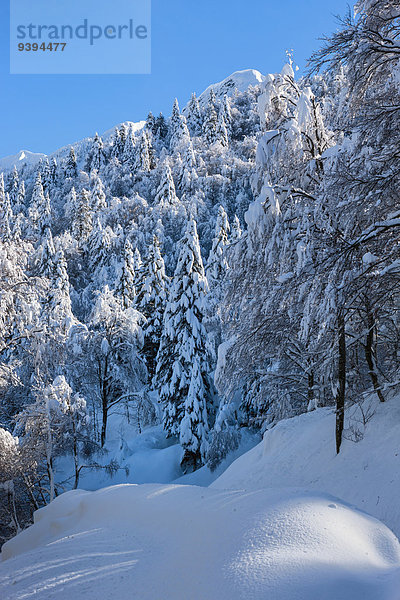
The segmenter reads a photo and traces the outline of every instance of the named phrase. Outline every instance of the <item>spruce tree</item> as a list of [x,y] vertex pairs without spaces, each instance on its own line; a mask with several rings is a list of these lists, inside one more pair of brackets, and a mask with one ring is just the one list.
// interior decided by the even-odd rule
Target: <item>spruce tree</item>
[[122,158],[123,162],[127,164],[132,169],[135,163],[136,149],[135,139],[133,131],[131,126],[130,126],[126,137],[123,154]]
[[160,113],[156,120],[155,125],[155,130],[154,134],[161,140],[163,140],[167,137],[168,133],[168,126],[167,126],[165,118],[162,113]]
[[52,234],[50,228],[47,228],[43,236],[42,241],[38,254],[37,271],[39,275],[49,278],[52,276],[53,270],[53,264],[54,258],[56,253]]
[[166,303],[169,280],[166,274],[164,261],[161,253],[159,240],[155,234],[152,243],[149,248],[147,260],[144,269],[145,275],[137,305],[137,309],[146,317],[146,322],[143,328],[145,338],[144,351],[150,378],[154,375],[155,369],[155,361],[159,346],[164,312]]
[[124,310],[133,307],[136,297],[136,293],[135,282],[136,278],[135,269],[135,260],[131,242],[127,237],[124,247],[124,254],[120,277],[116,287],[116,293],[121,299]]
[[15,165],[14,166],[10,179],[8,187],[10,198],[11,206],[14,214],[19,214],[20,210],[18,206],[18,195],[20,183],[19,182],[19,177],[18,172]]
[[78,199],[76,191],[74,185],[67,197],[67,199],[64,205],[64,213],[67,219],[74,219],[76,215],[78,208]]
[[192,472],[199,468],[204,462],[207,450],[208,419],[207,412],[207,392],[204,385],[204,381],[198,356],[195,356],[192,368],[190,383],[184,406],[184,416],[181,423],[180,430],[180,443],[184,451],[181,461],[181,468],[185,474]]
[[226,246],[229,244],[228,239],[230,228],[226,212],[222,206],[219,206],[216,224],[215,234],[206,266],[207,278],[211,288],[218,282],[221,282],[228,268],[225,253]]
[[136,155],[135,164],[135,171],[146,173],[150,172],[151,166],[151,161],[149,143],[147,132],[144,131],[140,137]]
[[205,118],[203,123],[202,130],[208,144],[210,145],[214,143],[217,139],[218,119],[217,111],[215,105],[215,93],[210,94],[209,102],[206,109]]
[[150,111],[146,120],[146,128],[151,134],[155,133],[155,128],[156,120],[152,112]]
[[56,158],[53,157],[51,161],[50,168],[50,179],[51,185],[53,185],[57,184],[58,172],[58,166]]
[[93,227],[92,220],[92,212],[90,206],[90,192],[83,188],[80,193],[77,203],[77,210],[73,217],[72,226],[72,235],[77,240],[80,247],[84,244],[90,235]]
[[40,169],[42,181],[43,189],[45,194],[49,194],[51,189],[51,176],[50,165],[47,157],[42,161]]
[[1,189],[1,182],[0,185],[0,239],[6,242],[10,242],[12,239],[13,217],[9,193],[8,192],[4,193],[4,187],[2,192]]
[[190,141],[185,152],[180,170],[179,177],[179,189],[182,193],[189,193],[193,191],[196,182],[198,178],[196,167],[196,157],[193,148],[192,142]]
[[77,169],[77,164],[75,152],[73,147],[71,145],[69,152],[69,154],[65,162],[64,171],[65,177],[68,178],[73,178],[77,177],[78,172]]
[[21,213],[25,213],[26,208],[25,203],[25,185],[24,181],[21,181],[18,192],[17,198],[17,202],[15,208],[15,213],[17,214]]
[[229,142],[228,137],[228,133],[224,117],[223,112],[221,109],[219,112],[218,121],[216,129],[216,140],[220,143],[223,148],[228,148]]
[[203,122],[201,114],[199,102],[195,93],[193,92],[187,108],[187,122],[190,132],[192,136],[197,136],[201,135]]
[[162,167],[161,179],[160,183],[157,189],[154,204],[161,208],[169,208],[176,207],[179,203],[178,199],[176,195],[176,191],[171,169],[168,162],[166,160]]
[[0,212],[3,213],[5,212],[6,204],[6,195],[4,181],[4,174],[0,172]]
[[127,126],[123,123],[120,128],[116,128],[113,140],[112,151],[112,155],[122,162],[124,150],[127,137],[127,130],[128,132]]
[[186,145],[190,139],[190,135],[186,124],[186,120],[184,116],[180,114],[179,104],[176,98],[173,105],[172,113],[170,121],[170,132],[171,136],[170,141],[170,148],[172,152]]
[[[54,244],[52,249],[49,244],[47,275],[50,283],[48,292],[44,302],[44,320],[51,336],[56,341],[64,341],[75,321],[72,311],[70,295],[70,287],[66,261],[64,255],[63,250],[54,251]],[[51,243],[51,232],[48,239]]]
[[91,177],[91,185],[92,189],[90,199],[90,205],[92,213],[96,215],[102,211],[107,208],[106,195],[104,191],[104,187],[100,177],[99,178],[98,171],[94,170]]
[[242,230],[241,226],[240,221],[237,215],[235,213],[231,226],[231,232],[230,243],[232,244],[238,241],[242,236]]
[[[181,250],[171,286],[163,322],[163,330],[156,362],[155,386],[158,390],[160,399],[163,405],[163,426],[169,436],[180,435],[182,421],[185,415],[185,405],[189,390],[196,360],[198,364],[199,375],[195,377],[197,382],[201,379],[206,405],[210,397],[210,383],[208,377],[210,370],[209,358],[207,350],[206,332],[203,323],[203,316],[205,297],[208,287],[201,256],[196,222],[192,220],[188,222],[186,233],[180,244]],[[196,393],[198,383],[193,383],[192,390],[192,399]],[[186,412],[191,412],[188,404]],[[198,450],[195,455],[199,457]]]
[[89,173],[93,170],[96,170],[98,172],[101,170],[105,163],[105,159],[104,146],[102,138],[96,133],[91,146],[88,156],[86,167],[87,172]]
[[230,101],[227,95],[225,93],[223,103],[221,109],[221,113],[227,130],[228,136],[232,133],[232,117]]
[[51,226],[51,214],[50,199],[47,193],[45,196],[42,182],[41,174],[39,170],[35,183],[28,212],[30,218],[33,231],[42,235],[47,227]]

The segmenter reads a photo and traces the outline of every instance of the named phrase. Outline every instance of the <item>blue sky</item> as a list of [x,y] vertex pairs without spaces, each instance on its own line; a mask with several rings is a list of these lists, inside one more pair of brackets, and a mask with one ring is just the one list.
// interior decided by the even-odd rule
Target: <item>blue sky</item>
[[13,154],[22,149],[50,153],[60,147],[91,135],[96,131],[100,133],[125,120],[137,121],[146,118],[148,111],[169,115],[175,96],[184,106],[193,90],[200,94],[210,83],[219,81],[239,69],[254,68],[266,73],[280,70],[285,59],[285,51],[293,48],[295,61],[302,71],[310,54],[319,44],[318,38],[335,30],[338,26],[334,15],[343,15],[347,8],[348,0],[202,0],[152,0],[152,75],[9,75],[9,13],[8,0],[0,0],[0,156]]

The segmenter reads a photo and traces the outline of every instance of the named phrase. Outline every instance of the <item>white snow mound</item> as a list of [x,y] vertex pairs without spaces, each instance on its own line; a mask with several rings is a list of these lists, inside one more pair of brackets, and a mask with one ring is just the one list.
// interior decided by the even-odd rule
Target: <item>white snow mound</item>
[[251,490],[273,487],[300,487],[316,490],[339,497],[365,511],[382,521],[400,538],[400,504],[398,500],[400,491],[400,398],[396,397],[382,404],[374,400],[366,400],[360,407],[356,406],[346,411],[345,435],[339,456],[335,450],[335,415],[332,409],[324,408],[279,422],[275,427],[265,433],[263,442],[236,460],[210,487],[221,489],[236,489],[241,488]]
[[2,554],[5,561],[0,566],[0,597],[10,600],[46,599],[125,600],[232,600],[397,600],[400,587],[400,546],[398,540],[383,524],[327,495],[299,490],[223,491],[201,487],[151,484],[114,486],[94,492],[77,491],[65,493],[35,515],[35,524],[4,545]]

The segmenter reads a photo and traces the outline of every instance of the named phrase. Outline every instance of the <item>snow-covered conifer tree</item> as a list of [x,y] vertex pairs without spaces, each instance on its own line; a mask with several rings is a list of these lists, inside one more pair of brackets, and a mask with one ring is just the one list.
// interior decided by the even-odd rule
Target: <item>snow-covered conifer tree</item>
[[94,169],[91,176],[91,188],[92,186],[90,205],[92,213],[95,215],[107,208],[106,195],[104,191],[104,187],[98,172]]
[[178,204],[178,199],[176,195],[176,191],[171,169],[167,160],[161,167],[161,178],[160,183],[157,189],[154,204],[161,208],[172,208]]
[[190,135],[186,124],[186,120],[184,116],[180,113],[179,104],[176,98],[173,105],[172,113],[170,121],[170,132],[171,136],[170,141],[170,147],[171,151],[179,150],[182,146],[186,146],[190,139]]
[[239,240],[242,236],[242,230],[241,226],[240,221],[237,215],[235,213],[231,226],[231,232],[230,243],[234,243]]
[[127,309],[134,305],[136,296],[136,290],[135,285],[136,281],[135,264],[135,260],[131,242],[127,237],[124,247],[124,254],[120,277],[116,287],[116,293],[121,299],[123,307]]
[[225,93],[221,110],[221,114],[224,120],[225,125],[227,130],[228,136],[231,134],[232,130],[232,118],[231,107],[229,97]]
[[50,199],[48,195],[45,195],[42,183],[41,173],[39,171],[36,179],[28,212],[31,222],[33,230],[41,235],[44,233],[45,229],[51,225],[51,214]]
[[202,130],[208,144],[213,144],[217,140],[218,118],[216,107],[215,95],[213,91],[210,95],[208,103],[206,109],[205,116],[202,127]]
[[84,188],[81,191],[77,200],[77,210],[73,216],[72,227],[72,235],[78,242],[81,247],[84,244],[88,238],[92,230],[93,225],[92,222],[92,213],[90,205],[91,199],[89,191]]
[[189,388],[185,401],[184,416],[181,423],[180,432],[180,443],[184,451],[181,461],[181,466],[184,473],[193,472],[203,464],[206,455],[207,447],[208,422],[207,409],[207,394],[204,386],[204,382],[199,363],[199,358],[195,356],[192,369]]
[[144,337],[145,335],[144,351],[150,378],[154,375],[155,369],[155,362],[160,342],[160,338],[162,330],[163,317],[165,309],[168,290],[169,280],[166,274],[164,261],[161,253],[159,240],[155,234],[151,245],[150,245],[146,262],[144,268],[145,276],[140,293],[137,309],[146,317],[146,322],[143,327]]
[[55,157],[53,157],[50,164],[50,183],[52,186],[57,184],[58,174],[58,166],[57,161]]
[[183,193],[189,193],[193,190],[197,180],[198,176],[196,170],[196,157],[193,148],[192,142],[189,142],[183,158],[182,164],[180,169],[178,186],[180,191]]
[[219,205],[215,233],[207,263],[206,269],[207,277],[210,287],[212,287],[219,282],[221,282],[226,273],[228,266],[225,253],[226,247],[228,244],[230,228],[227,215],[225,209]]
[[[194,220],[188,222],[186,233],[180,244],[181,250],[171,286],[164,317],[162,336],[156,362],[157,366],[154,381],[164,407],[163,424],[168,435],[180,435],[182,419],[185,415],[185,404],[188,394],[195,362],[197,359],[199,375],[196,375],[192,388],[192,399],[199,393],[198,378],[202,380],[202,388],[206,407],[210,397],[210,384],[208,376],[210,369],[206,337],[203,320],[205,298],[208,288],[201,256],[196,224]],[[200,452],[197,448],[195,456],[200,457]],[[200,413],[205,417],[205,410]],[[190,402],[187,409],[190,413]],[[204,420],[202,425],[206,427]]]
[[8,192],[1,191],[1,182],[0,185],[0,237],[3,241],[10,242],[12,237],[13,221],[13,214],[11,206],[10,197]]
[[67,219],[73,220],[75,218],[79,205],[78,198],[75,187],[73,186],[70,192],[67,197],[67,199],[64,205],[64,213]]
[[192,93],[191,98],[188,104],[187,109],[187,122],[191,135],[196,136],[201,135],[203,122],[201,114],[199,102],[197,97],[195,93]]
[[69,151],[69,155],[65,161],[64,168],[64,173],[66,178],[75,178],[77,175],[77,164],[75,152],[73,147],[71,146]]
[[101,170],[105,163],[105,159],[104,146],[102,138],[96,133],[89,151],[88,158],[86,166],[86,170],[90,173],[92,170],[96,170],[98,172]]
[[223,148],[227,148],[229,144],[227,127],[225,122],[224,115],[222,110],[220,110],[218,117],[218,121],[216,131],[216,140],[220,143]]
[[9,181],[8,190],[10,197],[11,206],[14,214],[18,214],[20,212],[20,208],[18,205],[18,194],[20,185],[18,172],[15,164]]
[[123,162],[127,164],[131,168],[135,165],[136,152],[136,148],[135,139],[132,127],[129,127],[126,137],[123,154],[122,158]]
[[41,176],[43,188],[45,195],[49,194],[52,183],[51,182],[51,174],[49,161],[47,157],[41,162],[39,169],[40,173],[41,171]]
[[47,228],[42,238],[41,245],[38,252],[38,260],[37,265],[38,273],[43,276],[50,278],[53,272],[53,264],[54,258],[56,253],[52,234],[50,228]]
[[24,181],[21,181],[18,192],[16,205],[15,208],[15,214],[24,213],[25,213],[26,208],[25,203],[25,185]]
[[135,170],[140,172],[147,173],[150,171],[151,167],[149,140],[147,132],[144,131],[140,137],[136,153],[135,166]]

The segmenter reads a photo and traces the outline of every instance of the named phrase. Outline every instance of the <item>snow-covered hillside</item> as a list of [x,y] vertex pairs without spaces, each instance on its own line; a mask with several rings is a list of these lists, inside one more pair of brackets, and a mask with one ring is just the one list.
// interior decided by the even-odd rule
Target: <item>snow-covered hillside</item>
[[384,404],[366,401],[362,407],[368,421],[365,427],[359,406],[348,410],[344,441],[339,455],[335,453],[334,436],[335,415],[332,409],[324,408],[283,421],[265,433],[263,442],[235,461],[211,487],[222,489],[236,488],[251,490],[275,487],[297,486],[333,494],[380,519],[400,537],[400,505],[397,499],[400,492],[400,438],[399,434],[400,412],[400,399],[396,397]]
[[189,486],[144,485],[140,486],[116,486],[95,492],[76,491],[65,494],[37,513],[35,525],[5,545],[0,570],[0,595],[8,600],[20,600],[34,597],[38,600],[81,598],[88,600],[108,599],[169,600],[266,600],[395,600],[400,586],[400,545],[394,535],[381,523],[327,495],[299,490],[283,491],[276,490],[245,492],[213,490]]
[[39,163],[42,159],[46,158],[46,155],[42,153],[34,153],[26,150],[22,150],[14,155],[8,156],[0,159],[0,172],[7,172],[12,170],[15,166],[19,169],[24,166],[33,167]]
[[205,106],[209,100],[211,89],[215,94],[216,98],[221,99],[226,95],[231,96],[238,92],[245,92],[251,86],[256,86],[265,81],[265,76],[261,74],[258,70],[250,69],[239,71],[237,71],[232,74],[221,82],[210,85],[199,97],[199,103]]
[[[236,71],[222,81],[211,85],[200,95],[198,99],[201,106],[205,107],[209,99],[210,91],[213,90],[217,99],[222,100],[225,95],[231,96],[238,92],[244,92],[251,86],[256,86],[265,81],[265,76],[258,71],[253,69],[247,69],[240,71]],[[59,161],[66,158],[72,146],[78,156],[87,151],[91,142],[91,138],[84,138],[84,139],[67,146],[61,148],[49,155],[22,150],[16,154],[0,158],[0,172],[9,173],[16,165],[17,169],[24,167],[35,167],[42,160],[46,158],[53,159]],[[132,133],[137,134],[145,127],[146,121],[142,120],[137,122],[126,121],[115,126],[104,132],[101,136],[105,142],[114,136],[116,131],[123,127],[132,131]],[[182,113],[186,114],[188,108],[184,108]]]

